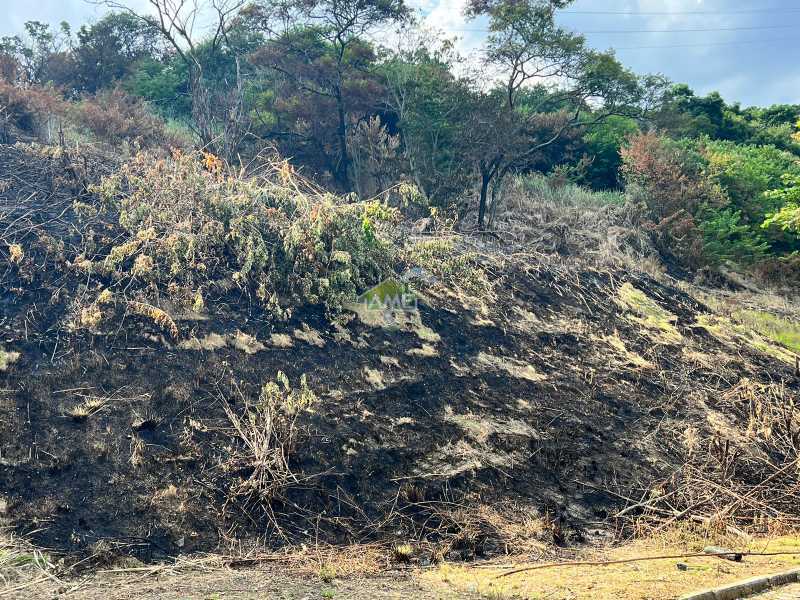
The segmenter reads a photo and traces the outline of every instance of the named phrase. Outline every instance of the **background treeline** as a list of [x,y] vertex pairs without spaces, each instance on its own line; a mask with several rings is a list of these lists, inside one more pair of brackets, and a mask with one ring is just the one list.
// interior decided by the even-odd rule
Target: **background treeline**
[[[467,14],[489,25],[484,49],[476,56],[459,57],[452,43],[422,29],[402,0],[214,0],[193,4],[162,0],[151,0],[152,14],[135,14],[122,3],[106,2],[111,11],[99,21],[74,30],[30,21],[18,36],[0,38],[0,141],[12,141],[16,132],[83,138],[132,147],[198,146],[231,163],[245,165],[266,148],[277,148],[301,173],[334,191],[367,199],[401,184],[418,209],[446,211],[463,225],[491,228],[498,210],[508,210],[509,182],[534,174],[546,174],[552,187],[568,181],[597,190],[625,192],[601,196],[639,207],[642,221],[663,253],[692,268],[731,262],[777,278],[797,277],[800,270],[800,105],[743,108],[726,102],[716,93],[698,97],[687,85],[673,85],[661,76],[633,74],[612,53],[590,49],[581,35],[558,27],[556,16],[571,0],[470,0]],[[193,32],[193,23],[205,24],[203,35]]]

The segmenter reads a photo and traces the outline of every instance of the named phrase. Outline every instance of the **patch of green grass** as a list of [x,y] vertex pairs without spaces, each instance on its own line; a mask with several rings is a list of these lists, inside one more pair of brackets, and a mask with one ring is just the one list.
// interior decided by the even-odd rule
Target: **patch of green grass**
[[556,183],[556,179],[539,174],[520,176],[518,181],[524,191],[531,196],[551,205],[559,206],[588,207],[621,206],[625,204],[626,198],[623,192],[609,191],[593,191],[571,182]]
[[34,565],[38,562],[36,556],[32,554],[17,552],[13,552],[9,550],[0,550],[0,567],[20,567],[28,565]]
[[761,335],[795,352],[800,353],[800,324],[788,320],[773,314],[761,311],[741,310],[733,314],[734,320],[743,325],[754,330]]
[[719,340],[729,344],[745,344],[763,353],[790,364],[795,364],[795,355],[782,345],[774,343],[767,336],[763,335],[753,327],[742,323],[735,319],[716,315],[705,314],[699,316],[696,325],[705,329]]
[[4,537],[0,531],[0,597],[10,587],[21,581],[33,580],[50,571],[53,567],[50,556],[35,549],[28,548],[13,540]]
[[328,565],[322,565],[319,570],[318,574],[321,580],[325,583],[329,584],[333,582],[336,577],[336,570]]
[[617,303],[622,307],[636,314],[628,317],[631,321],[637,323],[654,332],[656,340],[666,344],[682,342],[682,336],[675,326],[677,317],[660,306],[645,293],[627,282],[619,288],[617,295]]
[[170,136],[183,141],[186,147],[191,147],[198,141],[197,136],[188,126],[184,121],[170,118],[165,119],[165,130]]

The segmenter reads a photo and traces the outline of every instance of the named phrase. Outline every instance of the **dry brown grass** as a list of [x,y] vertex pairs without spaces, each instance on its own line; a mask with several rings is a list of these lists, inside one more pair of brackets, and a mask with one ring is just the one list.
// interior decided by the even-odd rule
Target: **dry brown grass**
[[559,185],[545,177],[532,176],[512,179],[506,185],[502,201],[494,218],[493,228],[504,242],[519,246],[533,252],[549,255],[566,255],[595,265],[628,267],[659,275],[663,270],[661,260],[648,235],[640,225],[641,217],[639,209],[625,202],[622,196],[613,192],[595,193],[571,184]]
[[[497,579],[510,568],[488,566],[480,568],[447,564],[421,575],[423,579],[446,583],[456,589],[498,599],[591,598],[595,600],[644,600],[676,598],[682,594],[758,575],[800,566],[800,539],[796,535],[757,539],[748,544],[738,543],[735,548],[741,551],[768,552],[798,552],[782,556],[748,556],[741,562],[732,562],[710,557],[670,559],[603,566],[576,566],[544,569]],[[652,540],[641,540],[609,550],[591,550],[576,556],[581,560],[619,560],[642,557],[693,552],[707,544],[710,540],[702,536],[688,535],[686,531],[662,536]],[[678,562],[688,565],[687,571],[676,568]],[[513,562],[515,568],[523,565]]]
[[61,583],[55,574],[56,568],[51,558],[41,550],[33,547],[11,533],[0,529],[0,597],[16,598],[25,589],[33,587],[45,582]]
[[191,145],[192,140],[180,137],[169,131],[165,122],[151,111],[141,99],[128,95],[122,89],[118,89],[102,92],[93,97],[88,97],[79,103],[72,105],[69,110],[70,115],[83,132],[88,131],[99,141],[117,146],[125,144],[148,148],[185,148]]
[[290,459],[302,437],[304,431],[301,420],[302,413],[312,410],[318,399],[307,384],[305,374],[301,378],[298,387],[292,388],[286,375],[279,371],[275,380],[264,384],[257,399],[248,398],[234,382],[238,403],[242,408],[241,412],[235,411],[226,400],[222,400],[224,409],[232,427],[233,438],[237,441],[222,469],[229,471],[250,470],[250,477],[242,480],[229,491],[228,502],[236,506],[254,506],[262,511],[280,529],[272,512],[272,502],[283,494],[286,488],[300,482],[290,466]]

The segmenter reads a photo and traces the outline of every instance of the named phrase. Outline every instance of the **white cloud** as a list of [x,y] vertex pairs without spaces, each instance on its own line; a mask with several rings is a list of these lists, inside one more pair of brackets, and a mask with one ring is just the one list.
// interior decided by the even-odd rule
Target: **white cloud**
[[430,12],[438,4],[437,0],[409,0],[407,3],[412,9],[421,11],[423,14]]
[[456,48],[460,54],[467,55],[472,53],[482,46],[485,26],[478,20],[468,20],[464,13],[468,0],[421,0],[432,6],[427,11],[423,9],[423,24],[435,31],[441,31],[446,38],[456,38]]

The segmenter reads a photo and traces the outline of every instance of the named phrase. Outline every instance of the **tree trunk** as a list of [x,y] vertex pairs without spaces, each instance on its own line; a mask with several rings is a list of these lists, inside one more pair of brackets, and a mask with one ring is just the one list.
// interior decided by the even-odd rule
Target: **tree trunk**
[[502,187],[507,171],[503,170],[497,175],[492,186],[491,197],[491,205],[489,211],[489,219],[488,228],[491,229],[494,222],[499,202],[502,195]]
[[340,89],[337,89],[336,94],[338,117],[338,125],[337,134],[339,145],[339,158],[335,176],[338,184],[342,187],[343,191],[348,193],[352,191],[350,181],[350,159],[347,144],[347,128],[346,115]]
[[213,126],[213,120],[210,97],[208,88],[203,80],[201,71],[190,67],[189,82],[189,89],[191,100],[191,117],[196,133],[200,139],[203,150],[217,152],[213,145],[215,138]]
[[479,203],[478,224],[480,230],[484,228],[485,217],[487,202],[488,189],[491,178],[491,171],[486,171],[482,170],[481,175],[481,183]]

